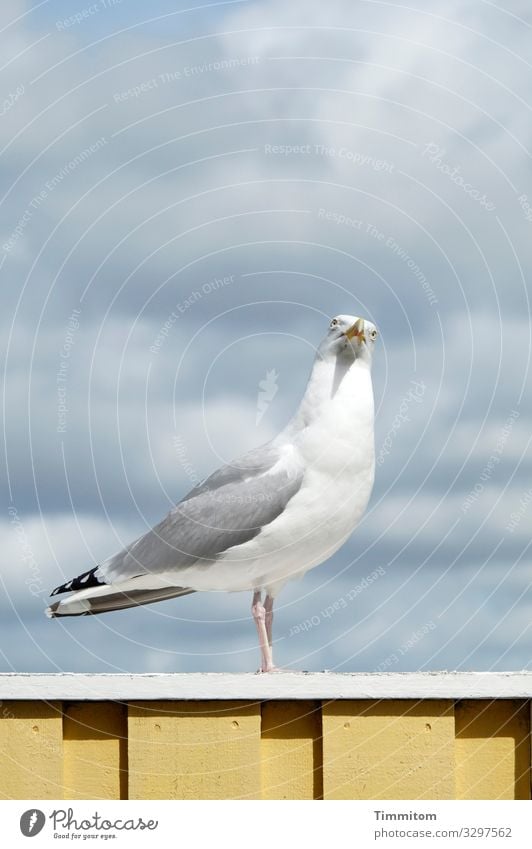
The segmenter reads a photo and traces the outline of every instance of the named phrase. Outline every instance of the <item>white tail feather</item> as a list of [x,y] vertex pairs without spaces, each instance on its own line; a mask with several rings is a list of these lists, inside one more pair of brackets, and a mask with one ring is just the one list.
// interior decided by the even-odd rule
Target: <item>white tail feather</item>
[[167,575],[143,575],[120,583],[97,586],[75,592],[71,596],[48,607],[45,612],[49,618],[64,616],[75,616],[108,612],[155,602],[191,593],[191,589],[175,586]]

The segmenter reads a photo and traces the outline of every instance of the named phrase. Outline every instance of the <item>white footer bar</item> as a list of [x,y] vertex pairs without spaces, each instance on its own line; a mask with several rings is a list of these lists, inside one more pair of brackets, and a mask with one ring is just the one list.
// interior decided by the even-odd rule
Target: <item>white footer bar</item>
[[365,849],[369,847],[403,847],[407,849],[423,849],[427,847],[506,847],[513,849],[530,849],[530,802],[500,801],[324,801],[165,801],[161,800],[115,801],[1,801],[2,844],[7,847],[41,847],[82,845],[128,847],[184,847],[192,849],[284,849],[288,846],[325,849]]

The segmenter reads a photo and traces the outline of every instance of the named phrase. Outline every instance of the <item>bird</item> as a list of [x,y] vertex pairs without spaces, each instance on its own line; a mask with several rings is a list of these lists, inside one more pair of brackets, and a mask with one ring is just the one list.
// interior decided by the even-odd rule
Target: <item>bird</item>
[[261,658],[259,672],[274,672],[272,631],[274,601],[282,587],[330,558],[348,539],[366,511],[375,477],[374,404],[371,368],[378,331],[374,323],[360,317],[342,314],[330,319],[326,333],[317,349],[308,382],[297,411],[275,438],[220,467],[186,494],[157,525],[113,556],[54,589],[50,595],[72,594],[51,604],[45,612],[50,618],[100,614],[203,591],[252,592],[251,610],[257,632]]

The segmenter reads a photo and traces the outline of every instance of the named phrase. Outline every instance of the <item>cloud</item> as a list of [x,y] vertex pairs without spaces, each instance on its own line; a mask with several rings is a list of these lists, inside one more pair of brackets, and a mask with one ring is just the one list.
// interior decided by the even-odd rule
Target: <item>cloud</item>
[[[454,563],[446,590],[474,564],[486,564],[486,586],[513,568],[525,548],[530,470],[528,450],[530,330],[528,280],[532,194],[529,164],[529,70],[526,62],[530,16],[524,3],[505,10],[433,3],[409,8],[361,3],[286,3],[271,0],[182,13],[160,2],[150,10],[150,23],[127,4],[57,27],[73,10],[59,3],[31,9],[24,3],[10,3],[11,26],[2,34],[4,93],[0,131],[0,167],[7,193],[0,200],[0,262],[5,281],[0,319],[6,367],[6,450],[12,498],[47,574],[104,554],[113,543],[141,532],[198,478],[241,451],[273,436],[295,410],[317,344],[330,315],[347,312],[370,316],[382,331],[375,366],[377,481],[370,511],[355,537],[328,567],[337,575],[362,552],[370,567],[397,562],[400,577],[413,567],[408,593],[423,595],[425,560],[434,575]],[[368,646],[398,613],[390,602],[358,631],[356,652],[339,630],[330,641],[310,635],[313,662],[329,665],[348,657],[376,667],[392,650]],[[415,642],[396,666],[461,661],[447,620]],[[488,666],[517,635],[504,623],[477,652],[486,623],[479,614],[467,627],[471,660]],[[91,624],[77,624],[84,648],[75,662],[95,670],[105,663],[106,626],[97,624],[98,646],[91,655]],[[149,630],[153,612],[137,611],[118,619],[126,630],[111,662],[128,666],[136,621]],[[13,540],[6,555],[9,592],[25,610],[30,601]],[[172,636],[166,629],[157,647],[143,649],[133,663],[167,669]],[[279,376],[277,394],[256,427],[259,384],[273,368]],[[224,662],[250,666],[246,625],[227,624],[242,653]],[[424,623],[408,606],[404,625],[394,627],[393,643],[399,646]],[[288,593],[304,619],[305,596],[323,581],[312,574]],[[35,627],[55,663],[66,663],[66,655],[40,621]],[[523,641],[503,656],[510,667],[523,662]],[[15,663],[23,667],[34,652],[25,637]],[[464,616],[474,597],[466,593],[454,613]],[[61,397],[65,404],[65,432],[57,431]],[[202,646],[203,636],[191,628],[185,639]],[[420,402],[411,398],[414,381],[424,386]],[[187,669],[216,664],[194,656]],[[203,601],[183,601],[199,615]],[[513,410],[518,412],[507,436],[502,435]],[[242,602],[223,600],[234,612]],[[204,610],[218,609],[210,596]]]

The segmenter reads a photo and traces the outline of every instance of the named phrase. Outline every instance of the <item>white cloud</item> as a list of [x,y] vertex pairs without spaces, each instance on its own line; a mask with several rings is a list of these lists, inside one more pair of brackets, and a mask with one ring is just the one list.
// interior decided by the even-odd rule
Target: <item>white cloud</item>
[[[482,546],[503,540],[500,559],[511,568],[526,540],[526,516],[510,533],[505,527],[529,486],[529,464],[520,457],[527,445],[528,398],[526,393],[530,324],[525,282],[530,261],[530,225],[522,195],[532,196],[527,154],[529,115],[528,27],[503,10],[434,3],[414,8],[333,2],[290,3],[272,0],[226,8],[223,13],[173,17],[160,27],[139,27],[88,46],[120,25],[136,23],[137,10],[128,9],[59,34],[54,8],[32,12],[10,28],[3,40],[5,96],[24,86],[0,124],[1,170],[15,186],[0,208],[0,248],[21,229],[4,260],[3,330],[14,328],[8,363],[7,450],[15,499],[45,571],[106,549],[114,541],[110,525],[101,519],[101,501],[126,535],[151,520],[191,484],[191,469],[201,477],[223,460],[270,437],[291,413],[327,315],[349,311],[374,316],[383,332],[374,375],[378,402],[377,449],[385,442],[412,379],[426,382],[423,403],[411,408],[379,470],[372,511],[345,556],[379,539],[370,555],[390,560],[408,540],[410,554],[430,555],[459,517],[457,529],[441,553],[442,563],[463,551],[482,562]],[[58,435],[56,375],[68,317],[88,283],[68,381],[68,427],[64,438],[69,483],[91,553],[72,521]],[[208,280],[234,273],[236,283],[196,300],[172,328],[157,356],[148,351],[170,313]],[[255,426],[257,385],[271,367],[279,372],[279,391],[259,429]],[[520,415],[477,499],[462,509],[497,446],[502,426],[517,403]],[[102,136],[107,143],[77,165],[38,203],[43,186]],[[447,172],[455,167],[470,186],[496,199],[496,215],[489,213]],[[361,646],[395,613],[391,607],[358,633]],[[9,539],[7,575],[14,593],[21,560]],[[422,658],[443,632],[439,626],[407,658]],[[308,145],[310,152],[266,153],[266,145]],[[350,641],[340,639],[316,658],[341,657]],[[237,57],[259,59],[233,68],[215,67],[213,63]],[[319,214],[320,208],[361,222],[359,228]],[[143,660],[167,668],[167,660],[147,648]],[[428,141],[442,149],[434,161],[422,153]],[[480,656],[499,651],[499,633]],[[175,31],[175,41],[201,36],[187,44],[166,48]],[[417,625],[414,612],[395,641]],[[518,3],[511,12],[529,18],[527,6]],[[11,2],[10,19],[28,8]],[[144,83],[144,92],[114,97]],[[176,430],[186,449],[176,457]],[[430,304],[421,274],[438,301]],[[45,523],[34,517],[38,495]],[[489,522],[466,549],[492,509]],[[17,316],[13,306],[24,288]]]

